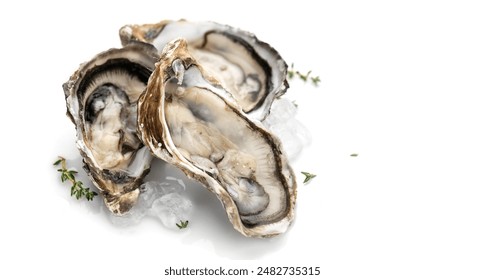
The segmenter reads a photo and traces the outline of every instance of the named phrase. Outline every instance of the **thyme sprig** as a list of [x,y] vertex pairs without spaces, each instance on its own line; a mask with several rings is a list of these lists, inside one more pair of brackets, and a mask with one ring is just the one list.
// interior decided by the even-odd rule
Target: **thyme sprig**
[[312,71],[311,70],[309,71],[305,74],[304,73],[294,69],[294,65],[293,62],[287,72],[288,77],[290,80],[296,77],[300,78],[302,81],[306,83],[306,82],[311,81],[314,86],[318,86],[321,81],[319,77],[320,76],[311,76]]
[[61,176],[61,182],[65,182],[68,181],[72,183],[71,190],[71,196],[75,196],[78,200],[84,196],[88,201],[93,201],[94,197],[98,195],[96,192],[92,191],[88,188],[85,188],[81,181],[76,180],[75,176],[78,172],[74,170],[67,169],[66,162],[65,158],[59,156],[57,161],[52,165],[57,166],[61,165],[61,169],[56,170],[61,173],[60,178]]

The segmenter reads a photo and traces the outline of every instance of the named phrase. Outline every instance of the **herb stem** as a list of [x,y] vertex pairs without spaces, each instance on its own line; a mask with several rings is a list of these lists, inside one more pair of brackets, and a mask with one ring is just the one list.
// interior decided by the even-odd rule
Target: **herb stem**
[[98,196],[96,192],[92,191],[88,188],[84,188],[81,181],[76,180],[75,175],[78,172],[74,170],[68,170],[66,165],[66,161],[64,157],[59,156],[57,161],[52,165],[56,166],[61,165],[61,169],[56,170],[61,173],[61,181],[63,182],[68,181],[72,183],[71,190],[71,196],[75,196],[77,200],[84,196],[88,201],[93,200],[94,196]]

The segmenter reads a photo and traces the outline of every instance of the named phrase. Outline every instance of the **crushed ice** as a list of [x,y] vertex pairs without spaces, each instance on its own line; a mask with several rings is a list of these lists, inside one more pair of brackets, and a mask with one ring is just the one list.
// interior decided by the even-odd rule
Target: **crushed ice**
[[271,111],[267,118],[263,121],[263,125],[278,137],[281,141],[284,149],[290,161],[294,160],[301,152],[303,148],[311,143],[311,134],[307,128],[302,123],[296,119],[297,108],[288,98],[279,98],[274,101],[271,108]]
[[176,224],[182,221],[190,220],[192,209],[192,202],[186,197],[181,194],[185,191],[185,185],[181,179],[167,176],[163,182],[149,181],[141,185],[140,189],[141,191],[138,201],[135,205],[129,212],[122,216],[109,215],[111,222],[116,225],[124,227],[137,224],[146,216],[150,216],[158,218],[166,228],[177,229]]

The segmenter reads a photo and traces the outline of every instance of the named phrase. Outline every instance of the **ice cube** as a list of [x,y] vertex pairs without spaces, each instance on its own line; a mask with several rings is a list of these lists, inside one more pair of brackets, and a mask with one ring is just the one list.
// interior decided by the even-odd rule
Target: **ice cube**
[[312,138],[311,133],[307,127],[302,123],[299,121],[295,119],[293,119],[294,124],[291,125],[294,125],[296,134],[299,138],[301,141],[302,145],[307,146],[311,144]]
[[140,207],[138,202],[130,211],[121,216],[118,216],[112,213],[106,208],[107,213],[108,217],[112,224],[113,224],[120,227],[126,227],[135,225],[139,223],[146,214],[148,209],[142,206],[141,205]]
[[263,125],[281,140],[285,152],[290,160],[295,159],[300,154],[304,146],[311,144],[311,134],[305,126],[295,118],[297,110],[296,106],[292,102],[285,98],[281,98],[274,101],[270,113],[267,118],[263,121]]
[[190,220],[190,216],[192,211],[192,205],[191,201],[187,198],[176,192],[173,192],[162,196],[154,201],[150,210],[150,215],[158,217],[164,226],[171,229],[178,229],[177,225],[180,221],[184,221]]
[[266,127],[276,124],[285,122],[285,121],[295,117],[297,110],[296,106],[292,102],[285,98],[279,98],[281,99],[276,99],[273,103],[271,107],[270,113],[263,122]]
[[147,208],[151,207],[154,201],[164,195],[175,192],[181,193],[185,190],[185,186],[184,182],[180,179],[173,177],[167,176],[163,182],[151,181],[146,182],[140,186],[141,194],[140,192],[139,203],[140,203]]
[[143,183],[140,187],[140,194],[139,199],[137,203],[144,207],[148,209],[152,206],[154,200],[160,197],[164,194],[160,186],[161,182],[151,181],[150,181]]
[[147,215],[155,216],[159,218],[164,225],[169,228],[178,228],[176,224],[189,219],[192,207],[191,201],[180,194],[185,190],[185,183],[180,179],[168,175],[163,182],[151,181],[143,183],[140,187],[140,194],[137,202],[130,211],[121,216],[117,216],[105,209],[109,219],[115,226],[126,227],[136,225]]
[[301,152],[303,147],[302,142],[295,132],[294,128],[283,123],[282,124],[276,125],[271,127],[271,131],[279,138],[283,145],[283,149],[290,160],[295,159]]
[[160,184],[161,191],[165,194],[167,194],[175,192],[180,193],[184,191],[185,189],[185,183],[180,179],[174,177],[168,176],[164,179],[166,180]]

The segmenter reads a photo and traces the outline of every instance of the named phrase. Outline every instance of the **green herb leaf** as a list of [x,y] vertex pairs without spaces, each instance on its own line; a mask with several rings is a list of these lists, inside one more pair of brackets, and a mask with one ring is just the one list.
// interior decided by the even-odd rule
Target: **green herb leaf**
[[354,153],[349,156],[353,157],[357,157],[359,155],[356,153]]
[[65,174],[67,178],[71,181],[75,181],[75,177],[73,173],[71,171],[67,171],[63,174]]
[[294,77],[295,73],[294,68],[294,64],[292,63],[290,67],[290,69],[288,69],[287,74],[289,79],[292,79]]
[[179,229],[183,229],[187,227],[189,222],[188,220],[184,221],[180,220],[180,223],[176,223],[176,225]]
[[308,77],[307,76],[302,74],[301,72],[297,71],[296,72],[296,73],[302,81],[306,82]]
[[96,197],[97,195],[97,193],[89,190],[87,190],[86,197],[86,198],[88,201],[92,201],[95,195]]
[[61,164],[62,168],[56,170],[61,173],[60,178],[61,176],[61,182],[70,181],[72,184],[70,191],[72,197],[73,195],[77,199],[84,197],[89,201],[93,200],[93,198],[98,195],[96,192],[92,191],[88,188],[84,188],[83,183],[76,180],[75,176],[78,172],[74,170],[68,170],[66,166],[65,160],[63,157],[59,157],[59,158],[55,163],[54,161],[54,166]]
[[309,77],[310,79],[310,75],[312,71],[310,69],[310,72],[309,70],[305,76],[305,80],[306,82]]
[[64,182],[68,180],[68,178],[67,173],[63,172],[62,171],[61,177],[61,181]]
[[311,77],[311,79],[312,83],[316,86],[318,86],[318,83],[322,80],[320,80],[319,76],[315,76],[317,77]]
[[316,177],[316,175],[308,172],[301,172],[305,177],[304,181],[303,182],[303,183],[307,183],[311,180]]

